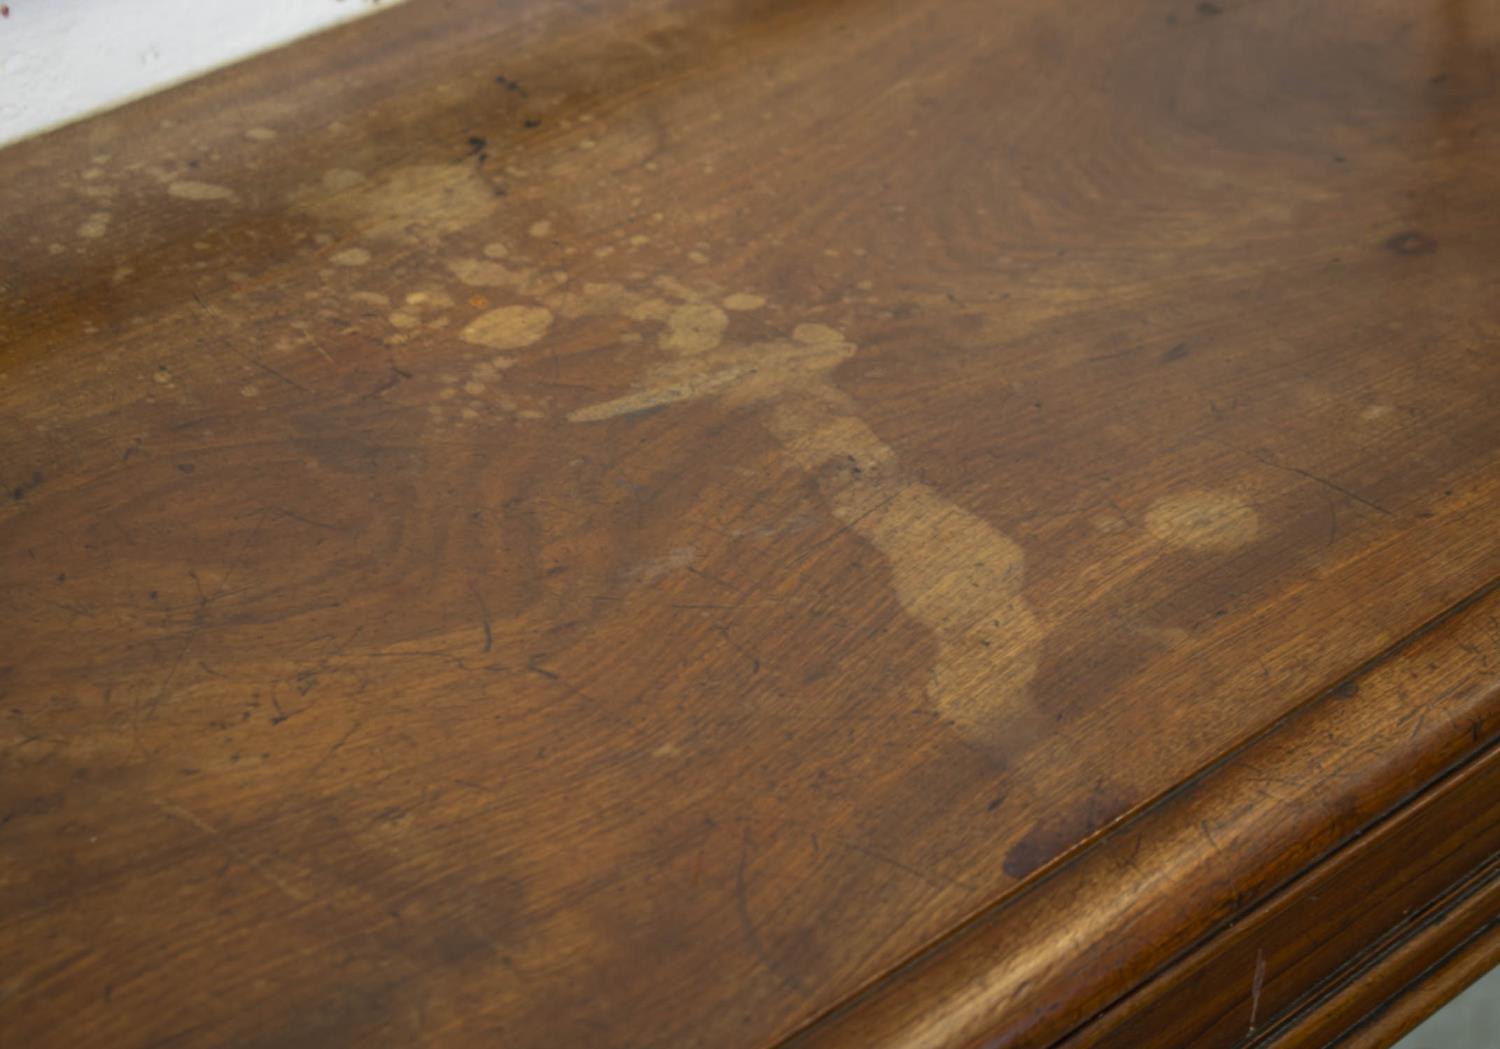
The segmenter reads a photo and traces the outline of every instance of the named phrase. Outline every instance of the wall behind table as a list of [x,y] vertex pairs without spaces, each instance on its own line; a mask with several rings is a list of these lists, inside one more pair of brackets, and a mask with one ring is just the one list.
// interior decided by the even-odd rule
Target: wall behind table
[[0,145],[70,122],[316,31],[393,5],[401,0],[0,0]]

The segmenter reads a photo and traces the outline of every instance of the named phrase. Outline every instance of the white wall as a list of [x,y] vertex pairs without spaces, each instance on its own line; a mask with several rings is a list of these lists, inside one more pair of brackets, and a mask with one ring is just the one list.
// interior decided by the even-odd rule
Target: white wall
[[1500,1040],[1500,968],[1483,977],[1399,1042],[1393,1049],[1494,1049]]
[[82,117],[321,29],[393,5],[400,0],[0,0],[9,10],[0,20],[0,145]]

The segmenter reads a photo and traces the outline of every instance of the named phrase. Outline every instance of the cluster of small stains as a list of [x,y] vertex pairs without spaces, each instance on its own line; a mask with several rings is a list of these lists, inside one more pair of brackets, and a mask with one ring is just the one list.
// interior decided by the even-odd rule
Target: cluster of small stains
[[[790,467],[812,479],[830,516],[880,553],[902,609],[931,633],[937,650],[925,687],[932,706],[967,735],[998,739],[1031,710],[1030,686],[1038,665],[1043,629],[1023,594],[1024,554],[1016,542],[925,483],[864,420],[861,407],[834,382],[834,370],[856,354],[844,332],[816,316],[789,317],[757,290],[713,287],[712,282],[635,269],[615,280],[579,280],[556,263],[571,254],[556,217],[533,215],[510,230],[510,238],[473,243],[471,231],[492,229],[497,200],[470,165],[409,165],[369,176],[347,168],[331,169],[298,196],[298,206],[344,234],[320,240],[328,281],[347,286],[367,269],[402,260],[401,280],[412,282],[404,297],[352,287],[337,294],[379,311],[386,327],[383,344],[401,352],[381,390],[400,386],[399,398],[423,400],[433,426],[462,426],[496,418],[621,427],[672,405],[709,400],[756,411]],[[516,381],[554,339],[584,318],[602,318],[623,359],[642,362],[635,383],[611,396],[582,403],[580,392],[544,393],[538,383]],[[1256,511],[1228,493],[1190,492],[1163,498],[1146,513],[1145,528],[1158,541],[1190,550],[1229,550],[1254,540],[1259,527]],[[592,249],[592,264],[654,245],[666,240],[635,227]],[[176,178],[167,185],[171,195],[194,201],[233,200],[233,190]],[[697,267],[710,263],[711,244],[679,245],[680,257]],[[426,370],[416,363],[429,349],[441,363]],[[477,134],[467,144],[480,157],[489,143]],[[666,569],[692,552],[674,551],[661,560]],[[1394,249],[1411,254],[1421,243],[1410,239]],[[164,368],[157,382],[173,381]]]

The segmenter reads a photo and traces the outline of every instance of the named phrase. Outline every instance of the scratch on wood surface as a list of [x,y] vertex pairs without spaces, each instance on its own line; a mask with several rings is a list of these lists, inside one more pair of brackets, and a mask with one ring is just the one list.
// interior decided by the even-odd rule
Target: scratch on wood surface
[[302,903],[310,899],[307,894],[297,889],[268,869],[258,858],[246,853],[236,845],[220,830],[198,815],[183,807],[158,800],[155,806],[167,816],[193,826],[215,840],[235,859],[242,863],[269,885],[294,902]]
[[761,938],[750,909],[748,900],[747,867],[751,843],[748,825],[743,832],[740,854],[735,877],[735,903],[739,921],[745,941],[761,964],[787,988],[806,995],[806,988],[795,975],[787,972],[771,953]]
[[1258,949],[1252,983],[1252,1000],[1248,1033],[1253,1033],[1256,1028],[1256,1024],[1266,969],[1265,959],[1263,949]]
[[243,563],[250,545],[255,541],[270,511],[263,507],[248,537],[244,540],[219,585],[211,595],[204,594],[195,571],[190,568],[189,573],[199,590],[199,607],[194,616],[194,623],[160,687],[155,694],[144,706],[146,720],[153,719],[160,704],[166,697],[179,668],[207,623],[207,614],[210,607],[224,595],[226,587]]
[[1330,479],[1300,467],[1280,462],[1263,452],[1236,446],[1220,440],[1218,443],[1231,450],[1250,457],[1268,467],[1296,475],[1312,481],[1356,503],[1390,518],[1396,515],[1390,509]]
[[493,630],[491,618],[487,605],[476,587],[471,584],[470,591],[476,602],[480,611],[484,638],[482,651],[489,652],[493,649]]
[[349,739],[358,731],[363,723],[355,720],[338,740],[333,743],[327,752],[315,763],[308,770],[307,776],[315,775],[327,761],[333,758]]

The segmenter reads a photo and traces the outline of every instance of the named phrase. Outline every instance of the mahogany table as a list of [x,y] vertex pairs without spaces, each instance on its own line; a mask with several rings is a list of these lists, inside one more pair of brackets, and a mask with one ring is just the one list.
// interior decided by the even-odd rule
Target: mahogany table
[[1500,956],[1500,3],[1394,0],[1059,3],[1055,0],[414,0],[408,5],[0,152],[0,1039],[6,1046],[1175,1047],[1387,1045]]

